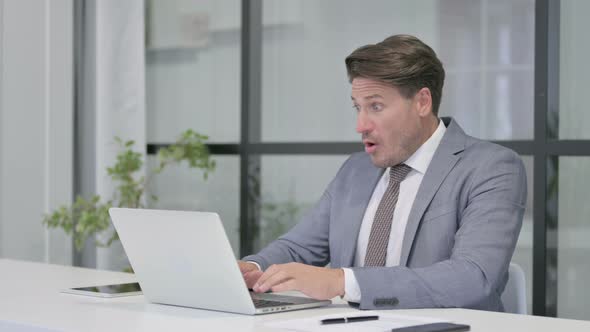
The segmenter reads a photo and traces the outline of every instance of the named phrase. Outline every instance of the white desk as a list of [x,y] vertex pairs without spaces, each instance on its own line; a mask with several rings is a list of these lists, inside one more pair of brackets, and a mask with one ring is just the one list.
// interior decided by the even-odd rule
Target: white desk
[[[108,299],[62,294],[58,290],[70,287],[135,281],[134,275],[123,273],[0,259],[0,331],[192,331],[273,331],[263,324],[267,321],[316,316],[347,311],[352,312],[358,311],[342,303],[323,308],[257,316],[249,316],[146,303],[142,296]],[[471,329],[476,332],[495,331],[581,331],[590,332],[590,322],[530,316],[495,313],[481,311],[460,309],[425,309],[423,310],[399,310],[393,312],[401,314],[442,318],[471,325]]]

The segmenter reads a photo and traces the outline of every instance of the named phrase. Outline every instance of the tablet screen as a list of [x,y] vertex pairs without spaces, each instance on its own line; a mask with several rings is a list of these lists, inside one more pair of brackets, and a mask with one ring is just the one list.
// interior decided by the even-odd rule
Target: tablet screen
[[134,283],[117,284],[85,287],[73,288],[73,290],[77,290],[82,291],[99,293],[108,294],[116,294],[134,292],[142,291],[141,290],[139,283],[136,282]]

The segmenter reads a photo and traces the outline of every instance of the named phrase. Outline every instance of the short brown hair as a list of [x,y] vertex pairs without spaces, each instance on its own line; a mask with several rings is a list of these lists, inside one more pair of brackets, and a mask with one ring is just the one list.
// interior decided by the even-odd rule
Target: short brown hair
[[414,36],[408,35],[394,35],[376,44],[371,44],[358,48],[347,57],[345,61],[350,82],[358,77],[376,80],[397,87],[404,98],[411,98],[421,89],[425,87],[429,89],[432,97],[432,113],[437,116],[441,100],[445,74],[441,61],[437,57],[435,52],[430,47]]

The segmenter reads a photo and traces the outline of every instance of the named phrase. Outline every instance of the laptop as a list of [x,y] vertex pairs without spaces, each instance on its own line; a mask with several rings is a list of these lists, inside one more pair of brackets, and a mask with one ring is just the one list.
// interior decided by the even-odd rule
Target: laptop
[[253,315],[311,308],[328,305],[331,301],[323,301],[302,297],[250,292],[247,288],[218,214],[209,212],[114,208],[110,208],[109,213],[145,297],[149,301],[155,303]]

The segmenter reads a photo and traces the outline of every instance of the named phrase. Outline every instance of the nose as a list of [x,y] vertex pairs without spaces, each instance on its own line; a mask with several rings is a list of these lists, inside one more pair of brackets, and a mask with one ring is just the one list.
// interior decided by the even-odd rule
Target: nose
[[356,132],[360,134],[366,133],[370,131],[371,129],[371,123],[368,118],[366,114],[366,112],[361,111],[357,113],[357,115]]

